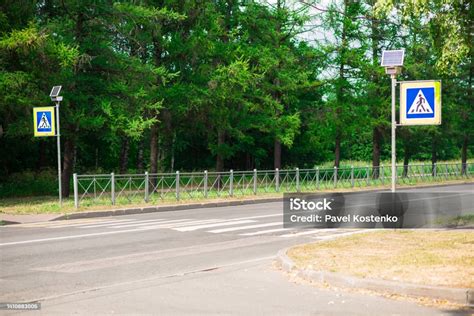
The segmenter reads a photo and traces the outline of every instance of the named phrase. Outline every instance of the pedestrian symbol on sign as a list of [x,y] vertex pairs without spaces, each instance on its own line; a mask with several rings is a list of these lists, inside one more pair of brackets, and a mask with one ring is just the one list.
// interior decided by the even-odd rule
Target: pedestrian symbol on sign
[[50,130],[51,128],[51,126],[49,122],[47,117],[46,112],[43,112],[38,127],[39,130],[44,129]]
[[441,82],[433,80],[426,80],[422,81],[408,81],[400,83],[400,125],[437,125],[441,124]]
[[413,88],[411,89],[407,89],[407,104],[410,105],[407,110],[407,118],[427,118],[434,117],[434,88]]
[[34,129],[34,133],[35,137],[48,136],[56,136],[55,125],[55,117],[54,113],[55,107],[33,107]]

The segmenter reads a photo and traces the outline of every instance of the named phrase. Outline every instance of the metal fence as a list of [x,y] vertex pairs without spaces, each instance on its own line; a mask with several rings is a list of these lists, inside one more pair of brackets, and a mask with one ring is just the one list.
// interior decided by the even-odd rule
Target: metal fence
[[[156,203],[161,201],[182,200],[195,200],[213,198],[244,196],[268,193],[299,192],[311,192],[343,188],[349,189],[363,187],[389,185],[391,180],[391,166],[367,167],[297,169],[287,170],[267,170],[212,172],[193,172],[159,173],[153,174],[146,172],[142,174],[100,174],[82,175],[74,174],[73,178],[74,198],[75,207],[78,208],[80,204],[85,205],[101,204]],[[414,184],[424,182],[435,182],[470,178],[474,172],[474,163],[463,164],[444,163],[442,164],[427,164],[397,165],[397,184]]]

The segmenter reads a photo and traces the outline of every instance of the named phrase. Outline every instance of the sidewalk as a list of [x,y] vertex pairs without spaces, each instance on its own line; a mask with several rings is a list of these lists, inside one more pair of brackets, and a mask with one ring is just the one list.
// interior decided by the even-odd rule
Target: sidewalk
[[282,201],[282,197],[260,197],[262,198],[257,198],[242,200],[212,201],[200,203],[177,204],[159,205],[154,205],[142,207],[135,207],[133,206],[122,208],[76,212],[70,213],[46,214],[16,215],[6,214],[0,213],[0,219],[3,223],[3,225],[28,223],[49,221],[58,220],[76,219],[100,217],[139,214],[157,212],[177,211],[184,210],[205,208],[234,206],[255,204],[262,203],[278,202]]

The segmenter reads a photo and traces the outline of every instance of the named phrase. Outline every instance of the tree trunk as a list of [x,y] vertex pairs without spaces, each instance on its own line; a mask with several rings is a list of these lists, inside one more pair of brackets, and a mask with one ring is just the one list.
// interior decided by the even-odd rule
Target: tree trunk
[[129,152],[130,143],[128,138],[126,137],[125,136],[122,140],[121,152],[120,153],[119,172],[122,174],[126,173],[126,172],[128,168]]
[[339,169],[340,161],[341,141],[341,136],[339,132],[338,132],[335,139],[335,159],[334,166]]
[[462,174],[464,175],[468,174],[466,173],[467,169],[467,156],[468,140],[468,136],[466,132],[464,135],[464,136],[462,148],[461,154],[462,164]]
[[246,159],[245,170],[250,170],[254,168],[254,160],[251,154],[247,152],[246,155]]
[[374,178],[377,179],[379,174],[380,161],[381,149],[381,141],[382,135],[379,128],[377,127],[376,126],[373,130],[373,151],[372,164],[374,172]]
[[436,168],[437,156],[436,143],[435,138],[433,138],[432,145],[432,154],[431,158],[432,166],[432,176],[435,176],[436,172],[435,170]]
[[37,164],[37,170],[39,170],[43,169],[46,165],[46,142],[42,140],[40,140],[39,145],[39,150]]
[[64,144],[63,161],[61,178],[62,182],[62,197],[65,198],[69,197],[70,193],[70,179],[72,174],[72,170],[74,154],[74,143],[72,139],[66,137]]
[[218,149],[216,159],[216,171],[219,172],[223,171],[224,167],[224,159],[221,153],[221,146],[224,145],[225,141],[225,135],[224,131],[220,130],[218,130],[217,141],[217,145]]
[[96,147],[95,152],[95,170],[97,171],[99,167],[99,149],[100,148]]
[[158,167],[158,128],[157,123],[156,123],[151,126],[150,133],[150,173],[157,173]]
[[274,166],[275,170],[276,168],[281,169],[281,142],[276,138],[275,137],[274,144]]
[[137,163],[137,169],[139,173],[143,173],[144,171],[144,141],[145,140],[141,139],[138,144]]
[[408,148],[408,146],[405,146],[404,155],[403,168],[403,172],[402,177],[406,178],[408,176],[408,172],[409,162],[410,154]]

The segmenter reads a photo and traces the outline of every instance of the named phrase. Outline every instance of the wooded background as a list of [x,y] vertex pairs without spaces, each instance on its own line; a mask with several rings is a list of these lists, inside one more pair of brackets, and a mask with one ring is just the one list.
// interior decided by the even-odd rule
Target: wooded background
[[406,165],[412,160],[459,160],[465,163],[473,153],[472,138],[474,133],[473,64],[474,7],[470,0],[373,0],[304,1],[208,0],[105,1],[99,0],[10,0],[0,2],[0,182],[6,182],[28,171],[51,170],[53,177],[56,164],[56,141],[54,137],[33,138],[32,107],[53,105],[48,96],[53,85],[62,85],[61,123],[63,195],[69,195],[69,180],[73,172],[152,172],[178,170],[213,170],[296,167],[311,167],[331,160],[337,167],[342,160],[372,161],[374,167],[390,156],[390,80],[379,63],[382,49],[406,48],[405,66],[399,80],[442,79],[443,121],[442,126],[402,127],[397,129],[397,155]]

